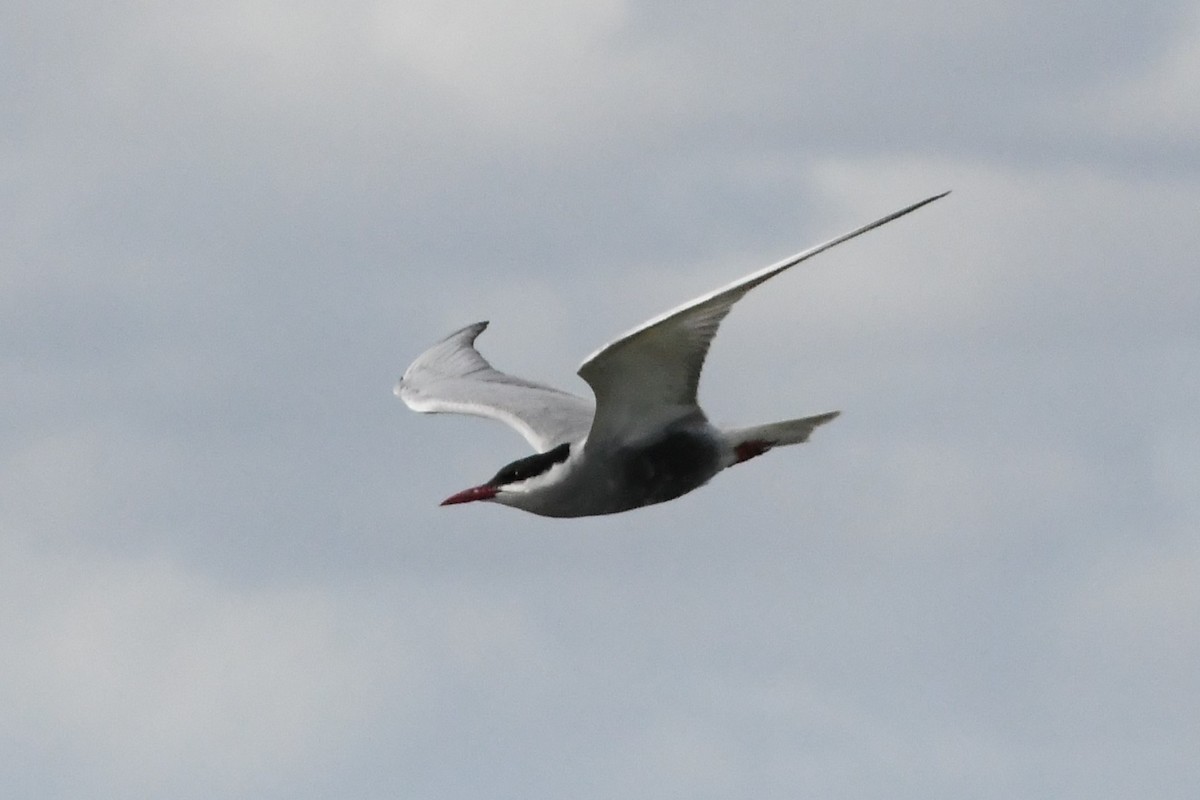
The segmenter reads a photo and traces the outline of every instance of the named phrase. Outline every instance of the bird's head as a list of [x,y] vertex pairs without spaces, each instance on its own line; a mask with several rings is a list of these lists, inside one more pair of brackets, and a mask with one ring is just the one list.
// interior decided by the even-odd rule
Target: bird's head
[[564,443],[553,449],[514,461],[502,468],[487,482],[456,493],[442,502],[443,506],[483,500],[493,501],[522,508],[525,501],[548,487],[556,484],[561,480],[563,467],[570,453],[570,444]]

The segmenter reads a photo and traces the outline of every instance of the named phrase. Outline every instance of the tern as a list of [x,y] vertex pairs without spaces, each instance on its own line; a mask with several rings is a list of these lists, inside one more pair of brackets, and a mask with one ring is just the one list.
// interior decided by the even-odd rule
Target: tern
[[576,517],[617,513],[674,499],[705,485],[719,472],[780,446],[804,443],[815,428],[836,418],[837,411],[746,428],[720,429],[711,424],[697,402],[698,383],[707,352],[719,326],[734,304],[756,286],[813,256],[903,216],[950,193],[944,191],[755,272],[649,320],[591,354],[577,371],[593,392],[595,401],[497,371],[473,346],[489,322],[478,322],[456,331],[421,354],[405,371],[394,391],[412,410],[424,413],[460,413],[498,420],[517,430],[537,452],[503,466],[490,480],[450,496],[441,505],[491,501],[548,517]]

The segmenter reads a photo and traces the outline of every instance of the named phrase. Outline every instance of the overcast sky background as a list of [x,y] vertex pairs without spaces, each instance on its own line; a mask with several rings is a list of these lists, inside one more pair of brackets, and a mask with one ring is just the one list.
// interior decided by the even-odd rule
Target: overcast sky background
[[[404,2],[215,2],[3,3],[0,25],[0,786],[7,797],[238,798],[1189,798],[1200,792],[1200,16],[1193,2],[950,3],[411,0]],[[442,509],[436,503],[527,452],[519,436],[486,420],[411,415],[390,393],[397,375],[426,346],[467,322],[492,320],[479,345],[499,368],[584,393],[575,371],[582,357],[639,321],[788,254],[945,188],[951,196],[786,274],[744,300],[726,321],[707,366],[701,396],[714,421],[746,425],[840,408],[844,415],[802,447],[773,452],[672,503],[608,518],[557,522],[486,504]]]

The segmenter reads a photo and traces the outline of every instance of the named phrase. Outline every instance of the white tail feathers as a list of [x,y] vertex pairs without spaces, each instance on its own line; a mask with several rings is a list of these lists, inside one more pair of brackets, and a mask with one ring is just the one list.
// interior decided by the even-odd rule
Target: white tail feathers
[[841,413],[836,411],[813,416],[751,427],[724,431],[725,435],[733,448],[735,459],[734,463],[740,463],[763,453],[775,447],[806,442],[814,429],[836,418]]

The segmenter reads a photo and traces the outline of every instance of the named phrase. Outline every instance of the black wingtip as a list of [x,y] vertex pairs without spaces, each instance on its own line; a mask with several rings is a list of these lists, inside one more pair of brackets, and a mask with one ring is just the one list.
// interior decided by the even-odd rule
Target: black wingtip
[[473,343],[478,336],[488,327],[489,321],[480,321],[466,326],[447,337],[447,340],[455,339],[465,334],[469,343]]
[[952,190],[945,190],[945,191],[927,198],[909,207],[909,210],[915,210],[921,207],[943,198],[950,194]]

